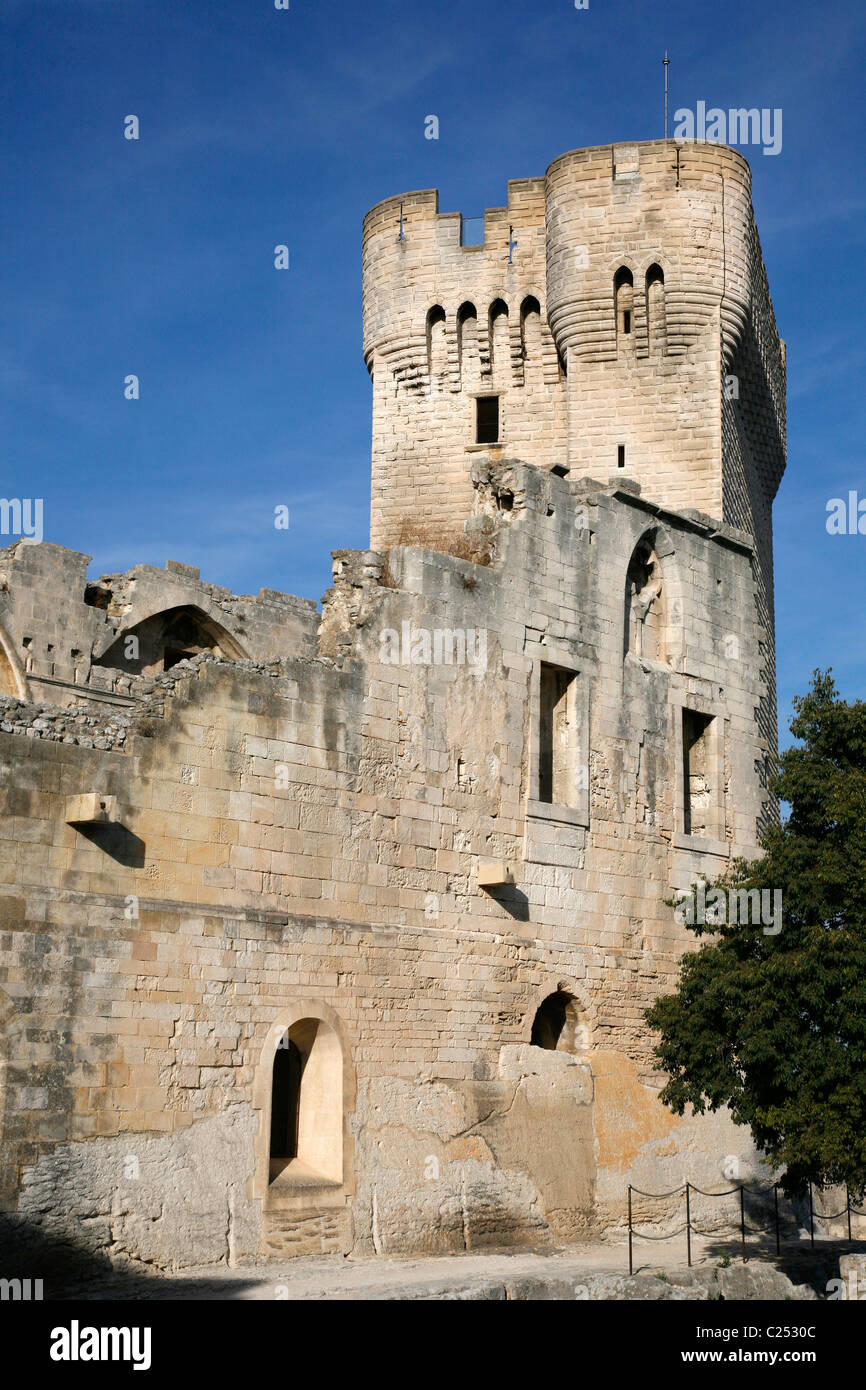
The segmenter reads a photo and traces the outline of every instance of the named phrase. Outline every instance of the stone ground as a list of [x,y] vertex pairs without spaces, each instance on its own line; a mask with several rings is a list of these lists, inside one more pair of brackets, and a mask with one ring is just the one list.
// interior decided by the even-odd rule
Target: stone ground
[[500,1251],[419,1258],[352,1259],[332,1255],[262,1263],[231,1269],[223,1267],[193,1268],[168,1277],[126,1275],[68,1295],[93,1300],[287,1300],[291,1301],[414,1300],[560,1300],[753,1298],[757,1300],[824,1297],[827,1280],[838,1276],[838,1256],[850,1250],[866,1250],[866,1242],[817,1242],[813,1253],[807,1240],[776,1257],[774,1247],[749,1238],[749,1261],[743,1266],[738,1242],[692,1238],[693,1268],[687,1268],[685,1239],[674,1239],[652,1250],[652,1257],[635,1247],[635,1277],[629,1280],[627,1245],[610,1243],[580,1244],[557,1250]]

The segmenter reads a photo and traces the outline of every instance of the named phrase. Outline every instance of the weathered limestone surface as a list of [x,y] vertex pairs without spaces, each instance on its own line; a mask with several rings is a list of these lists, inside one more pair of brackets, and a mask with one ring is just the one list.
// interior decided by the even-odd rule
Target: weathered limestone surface
[[[564,155],[543,178],[510,185],[508,208],[489,213],[485,246],[461,249],[456,218],[437,214],[435,193],[405,195],[405,241],[398,241],[394,199],[369,213],[364,238],[365,346],[374,377],[373,551],[334,551],[334,581],[322,606],[267,590],[238,598],[176,563],[86,582],[86,555],[22,542],[0,553],[0,1040],[2,1044],[2,1206],[17,1235],[70,1236],[93,1253],[162,1269],[283,1254],[434,1252],[570,1240],[622,1229],[627,1184],[658,1192],[688,1180],[716,1189],[762,1173],[744,1135],[723,1116],[676,1119],[661,1107],[644,1009],[672,980],[691,939],[672,911],[671,893],[755,850],[760,825],[772,811],[762,775],[774,736],[770,505],[784,462],[783,362],[751,218],[746,163],[734,152],[657,143]],[[271,1164],[272,1085],[277,1052],[292,1045],[302,1064],[295,1150]],[[474,393],[503,393],[503,443],[474,445]],[[630,341],[616,328],[612,277],[626,263],[634,276]],[[740,405],[723,406],[724,374],[741,362]],[[676,1210],[658,1204],[640,1216],[661,1231],[678,1223]],[[114,797],[112,819],[81,821],[81,808]],[[651,261],[663,267],[665,300],[643,283]]]

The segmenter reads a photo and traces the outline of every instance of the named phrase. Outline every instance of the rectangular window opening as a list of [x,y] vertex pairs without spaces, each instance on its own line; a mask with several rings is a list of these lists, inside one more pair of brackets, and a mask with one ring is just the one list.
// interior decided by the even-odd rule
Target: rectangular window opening
[[540,670],[539,757],[539,781],[538,800],[547,804],[569,806],[572,802],[572,775],[574,731],[570,728],[569,705],[569,692],[575,677],[574,673],[542,662]]
[[713,718],[684,708],[682,714],[684,833],[689,835],[713,838],[715,831],[712,821],[715,793],[713,782],[712,751],[711,747]]
[[617,464],[618,468],[625,468],[625,445],[618,445],[617,456]]
[[631,334],[631,310],[624,310],[623,315],[623,334]]
[[499,396],[494,396],[476,397],[476,442],[480,444],[498,443],[500,430],[499,411]]

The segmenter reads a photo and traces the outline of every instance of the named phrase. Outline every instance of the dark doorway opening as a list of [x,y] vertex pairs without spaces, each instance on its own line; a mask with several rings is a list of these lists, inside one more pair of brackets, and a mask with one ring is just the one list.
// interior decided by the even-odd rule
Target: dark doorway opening
[[544,1049],[576,1054],[587,1050],[589,1043],[588,1032],[582,1019],[579,1002],[567,990],[560,988],[545,998],[539,1006],[533,1020],[530,1039],[530,1044]]
[[551,1050],[555,1050],[566,1021],[566,1010],[571,997],[558,991],[545,999],[538,1008],[532,1025],[531,1038],[531,1045]]

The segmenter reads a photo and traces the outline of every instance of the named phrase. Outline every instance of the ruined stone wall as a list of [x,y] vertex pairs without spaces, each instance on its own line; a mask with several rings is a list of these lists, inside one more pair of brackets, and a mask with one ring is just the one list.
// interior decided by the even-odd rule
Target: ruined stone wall
[[[676,1121],[658,1105],[643,1009],[671,980],[686,937],[665,900],[672,889],[755,845],[756,643],[750,549],[742,537],[696,517],[676,517],[631,490],[568,482],[525,465],[488,461],[478,471],[477,506],[513,499],[496,517],[493,564],[486,567],[416,548],[384,557],[340,552],[321,630],[337,656],[287,659],[267,667],[207,658],[160,681],[162,711],[109,747],[67,743],[49,718],[0,734],[4,983],[4,1205],[12,1220],[159,1268],[266,1252],[439,1250],[571,1237],[620,1223],[625,1181],[664,1189],[685,1172],[713,1180],[726,1154],[744,1151],[742,1134]],[[307,1012],[337,1031],[345,1060],[342,1182],[267,1183],[269,1075],[279,1032]],[[537,712],[531,695],[540,660],[572,666],[587,692],[587,807],[542,808],[531,795]],[[697,845],[682,834],[676,779],[679,701],[724,701],[726,786],[723,843]],[[649,527],[662,560],[668,619],[664,661],[623,654],[623,582],[631,551]],[[566,1053],[529,1046],[537,1006],[560,986],[577,1002],[580,1044]],[[406,623],[411,644],[419,633],[485,633],[475,663],[392,659]],[[93,789],[118,798],[117,824],[68,825],[70,798]],[[479,871],[490,859],[515,865],[514,885],[479,888]],[[723,637],[739,632],[743,661],[727,661]]]
[[[733,150],[653,142],[570,153],[540,178],[510,183],[507,208],[487,211],[484,246],[461,247],[459,214],[440,214],[433,191],[387,200],[364,220],[364,333],[374,395],[371,551],[334,551],[333,583],[322,606],[271,591],[236,597],[175,562],[86,583],[86,555],[21,542],[0,554],[0,1221],[20,1245],[35,1233],[110,1258],[163,1269],[270,1254],[455,1250],[615,1231],[624,1222],[626,1185],[665,1191],[687,1180],[710,1187],[758,1172],[748,1137],[723,1115],[678,1121],[661,1107],[644,1009],[669,987],[692,937],[674,918],[670,894],[754,851],[771,806],[763,777],[774,721],[770,504],[784,463],[784,367],[749,202],[748,166]],[[305,1046],[297,1153],[270,1155],[272,1083],[277,1050]],[[503,430],[496,446],[473,443],[476,395],[500,395]],[[144,643],[137,658],[121,652],[133,634]]]
[[223,642],[231,656],[263,661],[291,653],[313,654],[318,616],[315,602],[263,588],[257,596],[236,596],[229,589],[202,582],[197,568],[168,561],[164,571],[145,565],[89,583],[86,574],[90,557],[52,544],[21,541],[0,552],[0,651],[6,652],[6,679],[0,669],[0,692],[65,705],[98,699],[113,707],[134,707],[138,698],[149,695],[153,682],[137,680],[136,662],[126,662],[122,652],[125,635],[138,631],[151,619],[180,610],[192,611],[206,625],[213,640]]

